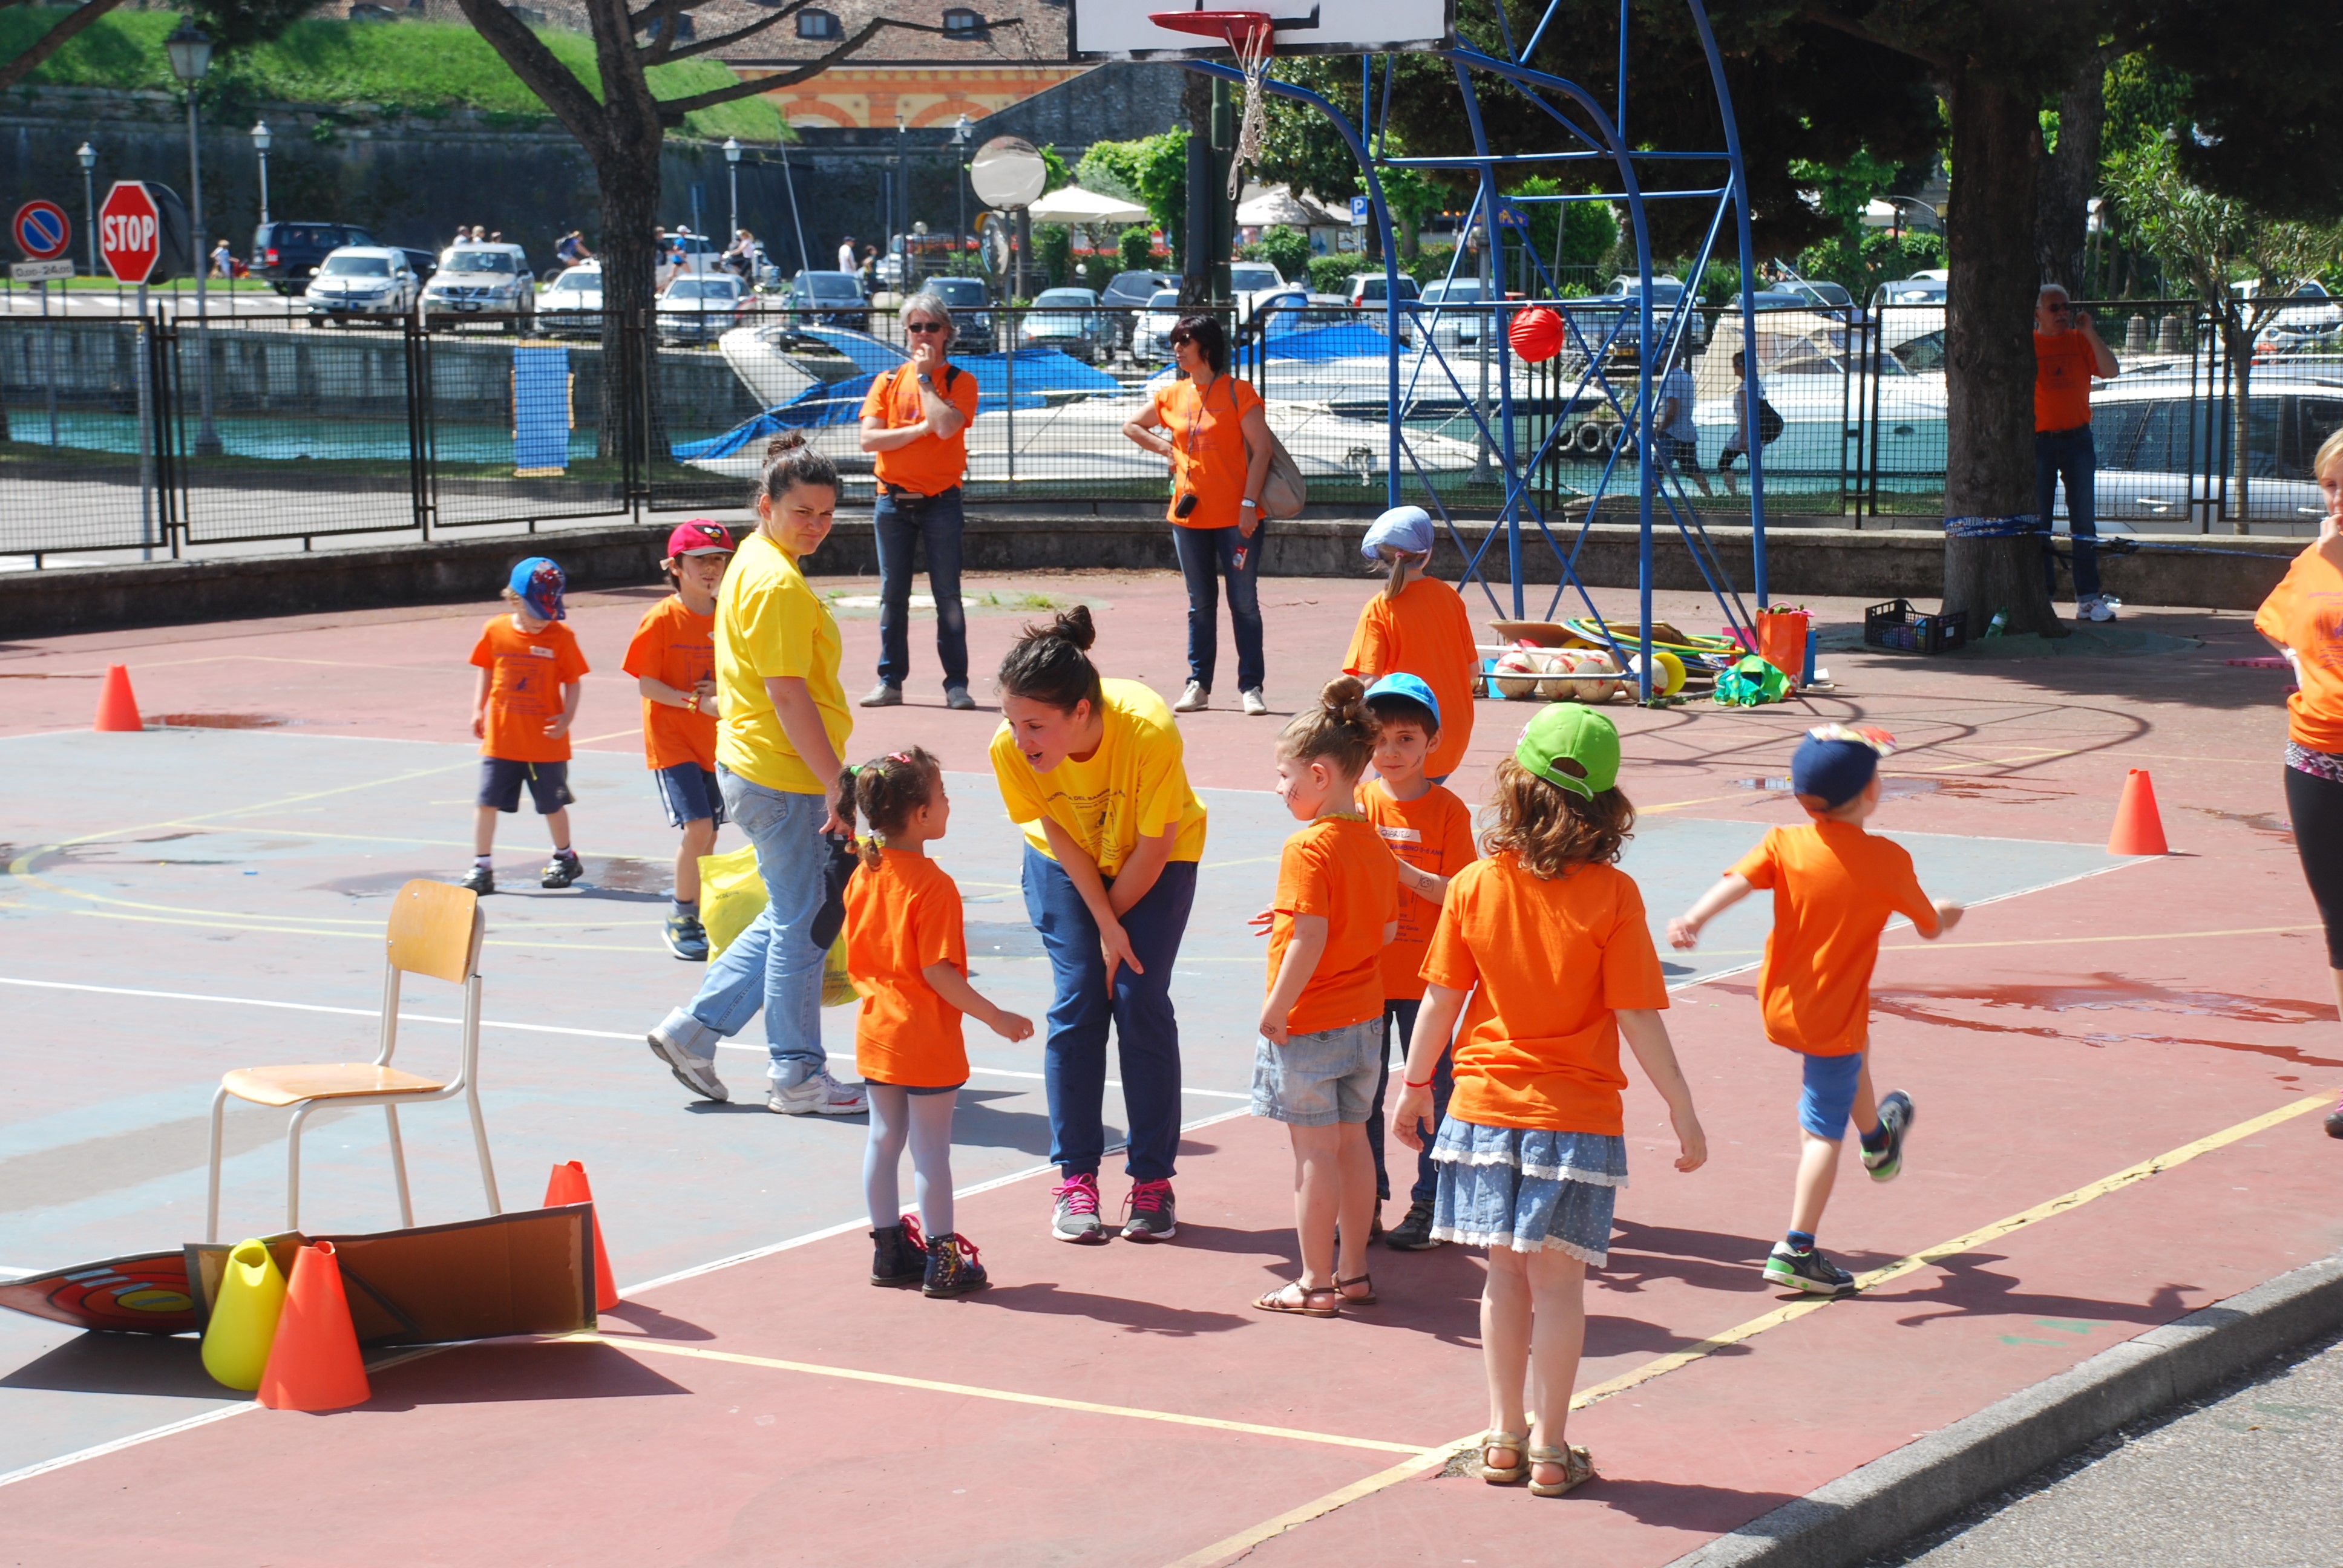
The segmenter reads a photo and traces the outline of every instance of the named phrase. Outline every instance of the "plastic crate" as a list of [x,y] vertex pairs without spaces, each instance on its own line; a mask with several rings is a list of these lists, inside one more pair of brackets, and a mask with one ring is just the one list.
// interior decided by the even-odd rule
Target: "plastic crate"
[[1870,646],[1930,655],[1958,649],[1967,643],[1967,614],[1964,609],[1931,615],[1916,612],[1907,600],[1900,598],[1868,608],[1865,615],[1864,642]]

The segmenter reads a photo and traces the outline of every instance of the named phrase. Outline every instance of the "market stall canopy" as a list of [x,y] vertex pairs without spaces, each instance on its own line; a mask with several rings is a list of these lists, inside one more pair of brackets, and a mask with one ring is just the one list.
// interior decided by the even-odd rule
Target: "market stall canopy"
[[1148,209],[1136,204],[1074,186],[1044,194],[1028,208],[1032,221],[1078,226],[1135,224],[1150,220]]

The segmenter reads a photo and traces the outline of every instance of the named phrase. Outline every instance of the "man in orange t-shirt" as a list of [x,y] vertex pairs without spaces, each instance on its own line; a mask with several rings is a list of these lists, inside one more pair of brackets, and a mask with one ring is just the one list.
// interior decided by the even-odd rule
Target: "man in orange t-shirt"
[[718,830],[726,817],[716,773],[717,686],[714,677],[715,599],[734,548],[727,533],[709,518],[688,520],[672,531],[662,567],[676,590],[643,614],[621,666],[639,681],[647,763],[670,822],[680,832],[671,905],[662,939],[679,960],[705,962],[710,948],[699,915],[699,858],[714,853]]
[[571,844],[566,807],[573,799],[565,781],[571,748],[569,738],[588,667],[573,634],[563,624],[565,576],[549,558],[530,557],[515,565],[503,596],[511,608],[486,623],[468,660],[478,670],[471,730],[481,741],[482,769],[476,802],[475,861],[460,885],[480,895],[494,892],[493,846],[498,814],[517,812],[524,782],[552,838],[553,856],[540,872],[541,887],[565,889],[582,876],[582,866]]
[[2097,558],[2094,489],[2097,463],[2089,400],[2092,379],[2110,379],[2119,374],[2119,362],[2097,335],[2089,313],[2075,309],[2064,286],[2047,283],[2037,295],[2034,343],[2037,368],[2035,396],[2037,506],[2046,583],[2053,598],[2056,596],[2056,558],[2048,548],[2058,485],[2065,482],[2073,555],[2071,570],[2078,620],[2112,621],[2121,604],[2102,592]]
[[979,391],[974,377],[948,362],[955,329],[949,306],[931,291],[906,298],[899,312],[911,356],[904,364],[875,378],[860,412],[860,448],[871,456],[878,485],[873,508],[874,536],[881,570],[879,682],[860,702],[869,708],[899,705],[909,669],[908,626],[915,541],[923,542],[936,619],[936,644],[948,708],[970,710],[964,608],[960,594],[966,432],[979,410]]
[[1906,915],[1924,938],[1933,940],[1957,924],[1962,907],[1949,900],[1930,901],[1916,881],[1909,852],[1861,827],[1880,803],[1877,761],[1892,746],[1891,737],[1833,724],[1810,731],[1793,756],[1791,785],[1813,820],[1806,826],[1775,829],[1683,917],[1671,923],[1670,939],[1678,949],[1691,949],[1705,921],[1760,888],[1774,890],[1775,918],[1760,972],[1759,990],[1767,1039],[1802,1056],[1805,1085],[1799,1110],[1802,1146],[1789,1231],[1769,1254],[1765,1277],[1787,1288],[1830,1295],[1852,1293],[1855,1281],[1815,1246],[1815,1235],[1833,1186],[1849,1116],[1861,1131],[1862,1161],[1876,1181],[1898,1175],[1913,1103],[1901,1090],[1875,1097],[1868,1062],[1868,984],[1887,919]]

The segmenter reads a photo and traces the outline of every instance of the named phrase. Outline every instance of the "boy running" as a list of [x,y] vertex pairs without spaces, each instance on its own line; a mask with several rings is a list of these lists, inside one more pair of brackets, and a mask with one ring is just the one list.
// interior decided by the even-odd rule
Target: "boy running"
[[564,575],[549,558],[530,557],[515,565],[503,596],[511,608],[487,622],[468,660],[479,669],[470,727],[481,742],[482,764],[476,811],[475,863],[460,884],[477,894],[494,893],[493,845],[498,813],[516,813],[524,781],[552,837],[553,855],[539,874],[542,888],[565,889],[580,879],[583,869],[572,847],[566,807],[574,799],[566,783],[571,750],[569,734],[583,694],[580,680],[589,668],[574,636],[564,625]]
[[1774,1284],[1814,1293],[1845,1296],[1855,1289],[1854,1278],[1815,1248],[1815,1234],[1833,1186],[1849,1115],[1861,1131],[1862,1161],[1875,1181],[1896,1177],[1915,1108],[1900,1090],[1875,1099],[1867,1050],[1869,986],[1882,930],[1891,913],[1906,915],[1923,937],[1933,940],[1957,924],[1963,906],[1923,893],[1906,849],[1862,828],[1880,803],[1877,760],[1894,748],[1891,736],[1832,724],[1809,731],[1792,758],[1792,790],[1815,821],[1805,827],[1776,827],[1684,916],[1670,923],[1670,941],[1680,950],[1693,949],[1705,922],[1759,888],[1775,892],[1775,926],[1767,940],[1758,984],[1767,1039],[1803,1057],[1804,1090],[1799,1108],[1802,1144],[1789,1231],[1772,1249],[1763,1272]]
[[734,547],[723,528],[705,518],[688,521],[672,531],[662,566],[676,591],[644,613],[621,666],[637,679],[643,704],[643,735],[648,765],[669,820],[682,833],[675,862],[674,891],[662,938],[677,958],[689,961],[706,962],[709,946],[699,916],[699,858],[712,853],[726,812],[716,779],[717,691],[713,670],[716,595]]

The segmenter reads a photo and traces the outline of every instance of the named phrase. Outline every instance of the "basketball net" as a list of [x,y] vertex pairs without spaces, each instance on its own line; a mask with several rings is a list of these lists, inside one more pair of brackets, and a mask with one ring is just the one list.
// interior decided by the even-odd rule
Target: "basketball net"
[[1244,93],[1227,195],[1232,200],[1239,196],[1246,167],[1259,162],[1265,126],[1265,95],[1263,85],[1274,35],[1266,15],[1262,15],[1255,23],[1242,29],[1232,25],[1228,32],[1235,61],[1243,75]]

